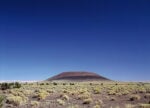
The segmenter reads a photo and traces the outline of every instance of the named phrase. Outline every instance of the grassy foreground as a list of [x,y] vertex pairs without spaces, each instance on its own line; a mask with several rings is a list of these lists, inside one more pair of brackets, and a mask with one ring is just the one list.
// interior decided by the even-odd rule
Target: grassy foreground
[[[27,83],[23,83],[20,85],[16,82],[13,86],[9,86],[6,84],[0,84],[0,108],[150,108],[150,83],[145,83],[113,82],[104,82],[100,81],[90,82],[79,82],[59,81],[55,81],[51,82],[45,82]],[[4,87],[6,88],[4,90],[3,87]],[[9,87],[5,87],[6,85]]]

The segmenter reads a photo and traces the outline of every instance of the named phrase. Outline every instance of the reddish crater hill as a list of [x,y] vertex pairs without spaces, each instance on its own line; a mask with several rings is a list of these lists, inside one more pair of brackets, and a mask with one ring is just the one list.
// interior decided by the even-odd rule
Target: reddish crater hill
[[95,73],[91,72],[79,72],[73,71],[75,72],[63,72],[59,74],[48,79],[47,80],[47,81],[58,80],[74,80],[78,81],[89,80],[102,80],[100,81],[110,80],[106,78]]

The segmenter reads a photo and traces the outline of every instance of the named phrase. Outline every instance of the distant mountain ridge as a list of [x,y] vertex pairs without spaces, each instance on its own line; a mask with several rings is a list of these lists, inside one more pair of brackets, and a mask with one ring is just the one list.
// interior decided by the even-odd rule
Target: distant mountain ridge
[[69,72],[63,72],[57,75],[47,79],[47,81],[58,80],[80,80],[78,81],[82,80],[80,81],[85,80],[103,80],[101,81],[109,80],[109,79],[99,75],[93,72],[89,72],[79,71],[71,71]]

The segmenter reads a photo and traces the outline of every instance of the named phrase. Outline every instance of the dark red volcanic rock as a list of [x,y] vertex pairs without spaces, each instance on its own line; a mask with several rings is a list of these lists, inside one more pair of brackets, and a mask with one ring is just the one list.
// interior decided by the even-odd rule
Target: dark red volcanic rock
[[47,79],[48,81],[55,80],[80,80],[78,81],[82,80],[80,81],[85,80],[104,80],[102,81],[106,80],[110,80],[106,78],[95,73],[91,72],[63,72],[51,78]]

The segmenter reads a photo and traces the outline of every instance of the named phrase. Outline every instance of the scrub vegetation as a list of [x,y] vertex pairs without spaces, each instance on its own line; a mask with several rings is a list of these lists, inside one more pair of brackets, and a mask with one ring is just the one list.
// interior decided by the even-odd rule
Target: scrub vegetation
[[121,82],[105,81],[88,81],[84,82],[70,81],[65,81],[62,80],[58,81],[37,82],[33,83],[1,83],[0,86],[0,108],[150,108],[150,83]]

